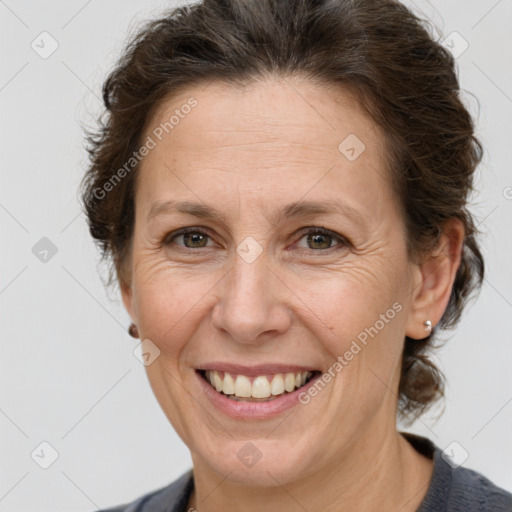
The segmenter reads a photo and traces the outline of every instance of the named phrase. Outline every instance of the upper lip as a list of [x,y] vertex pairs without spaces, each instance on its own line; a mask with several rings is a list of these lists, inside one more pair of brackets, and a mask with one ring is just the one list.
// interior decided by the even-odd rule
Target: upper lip
[[200,370],[217,370],[237,375],[239,374],[247,376],[255,376],[267,374],[288,373],[296,373],[306,371],[314,372],[319,370],[310,366],[287,364],[261,364],[249,366],[224,362],[212,362],[200,366],[195,369]]

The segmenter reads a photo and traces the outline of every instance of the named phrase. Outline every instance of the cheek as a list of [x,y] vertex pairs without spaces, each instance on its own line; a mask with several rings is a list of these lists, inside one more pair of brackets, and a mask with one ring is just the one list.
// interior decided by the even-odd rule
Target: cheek
[[400,312],[404,309],[400,282],[403,278],[397,274],[396,268],[401,266],[390,263],[384,265],[382,261],[377,265],[366,265],[351,263],[335,270],[330,270],[321,275],[317,274],[314,279],[298,278],[293,289],[299,298],[313,313],[309,327],[314,331],[317,338],[321,340],[330,355],[334,358],[350,349],[352,340],[358,340],[362,343],[378,335],[388,338],[396,338],[396,334],[401,330],[402,322]]
[[406,308],[401,290],[405,283],[405,276],[398,275],[397,269],[405,267],[390,264],[379,266],[379,271],[368,268],[347,268],[342,272],[333,273],[329,279],[318,280],[315,289],[304,288],[302,292],[322,322],[314,321],[310,326],[316,338],[321,341],[323,350],[329,355],[327,372],[333,377],[328,386],[332,393],[324,394],[320,401],[338,425],[341,431],[348,428],[347,421],[356,425],[377,411],[390,390],[394,388],[394,380],[398,375],[403,342]]
[[204,316],[209,297],[213,296],[215,285],[219,278],[207,273],[203,273],[199,276],[179,269],[160,269],[156,272],[150,270],[150,266],[146,264],[140,265],[135,275],[134,298],[141,336],[156,344],[164,356],[168,356],[170,360],[176,360],[177,353],[181,351],[192,336],[200,321],[200,317]]

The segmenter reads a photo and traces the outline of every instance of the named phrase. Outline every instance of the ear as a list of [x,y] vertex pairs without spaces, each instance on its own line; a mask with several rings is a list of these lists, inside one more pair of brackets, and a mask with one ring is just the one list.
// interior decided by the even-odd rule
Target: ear
[[464,238],[464,226],[461,220],[456,218],[452,218],[444,222],[442,233],[438,245],[434,251],[424,259],[422,263],[414,266],[414,286],[412,290],[412,306],[406,326],[406,336],[415,339],[422,339],[428,336],[429,332],[425,328],[424,321],[430,320],[433,328],[441,319],[449,301],[457,271],[461,261]]

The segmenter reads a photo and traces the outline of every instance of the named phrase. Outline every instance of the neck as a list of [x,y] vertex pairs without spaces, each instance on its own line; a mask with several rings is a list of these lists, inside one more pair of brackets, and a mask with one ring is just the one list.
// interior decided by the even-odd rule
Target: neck
[[369,429],[341,456],[332,457],[322,470],[282,486],[277,480],[274,485],[263,490],[259,487],[243,486],[213,472],[208,464],[194,458],[194,491],[188,504],[200,512],[211,512],[219,510],[243,510],[247,512],[255,512],[263,510],[270,512],[292,512],[304,510],[321,510],[325,512],[349,510],[353,512],[383,512],[390,511],[413,512],[417,510],[427,491],[432,473],[433,462],[419,453],[397,432],[394,424],[392,429],[373,431]]

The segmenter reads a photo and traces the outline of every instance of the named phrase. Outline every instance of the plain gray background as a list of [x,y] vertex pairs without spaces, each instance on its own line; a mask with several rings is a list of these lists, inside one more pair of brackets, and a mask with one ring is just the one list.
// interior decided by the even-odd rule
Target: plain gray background
[[[77,199],[77,186],[87,163],[80,122],[92,126],[101,106],[101,84],[127,39],[141,21],[156,16],[177,2],[73,0],[48,2],[0,0],[1,45],[0,90],[1,169],[0,212],[2,259],[0,282],[1,329],[0,406],[0,510],[14,512],[89,510],[124,503],[168,483],[192,466],[189,451],[174,432],[152,394],[142,365],[133,353],[139,342],[127,334],[129,319],[118,296],[109,297],[100,280],[99,256],[90,238]],[[457,59],[461,86],[479,99],[480,114],[474,96],[464,92],[465,102],[476,117],[479,137],[487,150],[476,181],[478,189],[473,208],[484,234],[482,241],[488,274],[480,298],[469,306],[460,325],[436,359],[448,378],[446,409],[439,421],[431,414],[406,429],[427,436],[442,448],[450,446],[466,466],[477,470],[512,492],[512,336],[512,282],[511,261],[512,177],[510,165],[512,102],[512,2],[508,0],[450,0],[443,2],[416,1],[412,10],[432,20],[455,51],[461,51],[465,40],[469,46]],[[39,466],[51,461],[52,449],[59,457],[46,470]],[[53,44],[59,46],[48,56]]]

